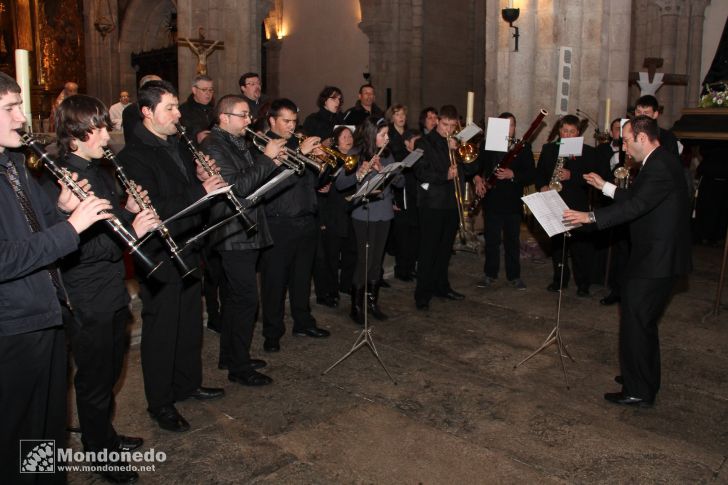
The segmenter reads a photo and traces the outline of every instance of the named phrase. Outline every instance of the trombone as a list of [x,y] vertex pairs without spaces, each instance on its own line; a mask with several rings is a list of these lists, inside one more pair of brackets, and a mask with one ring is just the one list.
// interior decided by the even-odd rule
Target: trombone
[[[319,174],[323,172],[326,164],[317,160],[312,159],[304,155],[299,151],[284,146],[286,157],[279,158],[280,162],[300,176],[303,172],[306,165],[312,166]],[[251,134],[253,143],[256,148],[262,152],[265,150],[265,145],[271,141],[271,138],[263,134],[258,133],[246,126],[245,131]]]
[[456,154],[462,146],[458,147],[458,149],[451,149],[449,145],[450,140],[455,137],[453,134],[447,136],[448,151],[450,162],[450,166],[456,168],[456,174],[453,180],[459,224],[459,229],[461,241],[465,241],[466,224],[465,217],[464,201],[462,191],[460,184],[460,179],[459,172],[457,169],[457,163]]

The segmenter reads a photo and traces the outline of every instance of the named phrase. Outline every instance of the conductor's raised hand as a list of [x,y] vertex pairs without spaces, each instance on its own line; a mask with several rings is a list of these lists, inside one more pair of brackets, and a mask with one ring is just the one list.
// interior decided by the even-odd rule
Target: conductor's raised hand
[[587,183],[592,186],[601,191],[605,182],[602,177],[597,174],[593,172],[589,172],[583,176]]

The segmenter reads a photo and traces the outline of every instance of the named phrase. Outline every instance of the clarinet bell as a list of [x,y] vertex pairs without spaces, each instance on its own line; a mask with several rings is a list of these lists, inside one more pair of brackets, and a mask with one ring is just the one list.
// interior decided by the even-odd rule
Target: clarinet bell
[[135,257],[137,261],[142,267],[146,276],[151,276],[161,265],[162,267],[163,262],[155,263],[150,259],[140,250],[138,246],[131,247],[130,253]]
[[250,219],[244,211],[240,211],[239,213],[244,231],[245,231],[246,235],[251,236],[257,232],[257,224]]

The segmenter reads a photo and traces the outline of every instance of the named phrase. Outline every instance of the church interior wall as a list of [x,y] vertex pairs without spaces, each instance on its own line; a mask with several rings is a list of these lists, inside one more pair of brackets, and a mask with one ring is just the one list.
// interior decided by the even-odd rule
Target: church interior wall
[[[318,110],[316,106],[317,95],[325,85],[334,85],[341,89],[345,98],[343,110],[356,102],[359,87],[366,82],[362,74],[369,71],[369,42],[367,36],[358,27],[361,17],[359,0],[284,0],[282,6],[283,36],[280,43],[279,94],[292,99],[301,108],[300,118]],[[383,105],[385,89],[378,89],[378,104]]]
[[714,0],[706,7],[703,36],[703,48],[701,56],[701,63],[700,78],[701,82],[705,77],[710,67],[714,57],[722,34],[728,19],[728,1]]

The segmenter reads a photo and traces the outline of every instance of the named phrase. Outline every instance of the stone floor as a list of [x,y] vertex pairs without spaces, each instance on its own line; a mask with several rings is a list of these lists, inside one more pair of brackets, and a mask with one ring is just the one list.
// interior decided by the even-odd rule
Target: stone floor
[[[372,335],[383,360],[398,383],[393,384],[366,347],[324,376],[320,373],[350,349],[360,329],[348,320],[346,303],[337,309],[312,306],[319,325],[333,332],[328,340],[285,337],[279,354],[263,354],[259,335],[255,336],[253,356],[266,358],[273,386],[248,388],[228,383],[225,372],[216,369],[218,335],[206,330],[204,343],[205,385],[226,387],[227,396],[218,401],[177,403],[193,430],[182,435],[162,431],[146,415],[138,345],[131,347],[126,375],[119,394],[115,425],[120,432],[145,437],[144,450],[164,451],[167,460],[141,475],[140,483],[430,483],[728,483],[728,308],[717,318],[704,318],[713,306],[722,248],[695,247],[695,269],[688,283],[676,294],[661,325],[663,386],[654,409],[634,409],[615,406],[602,400],[602,393],[619,390],[612,380],[617,371],[617,308],[598,305],[605,289],[593,286],[591,298],[578,298],[571,287],[564,294],[561,324],[563,338],[576,362],[566,361],[567,387],[553,346],[514,370],[514,366],[540,345],[554,326],[557,296],[544,290],[550,278],[550,262],[537,259],[524,261],[523,274],[529,288],[519,292],[501,282],[487,291],[473,286],[482,269],[482,257],[459,252],[449,268],[453,286],[468,296],[462,303],[434,299],[429,312],[414,309],[413,285],[393,280],[391,289],[382,290],[382,305],[391,318],[374,326]],[[88,472],[71,474],[71,483],[93,483],[101,480]]]

